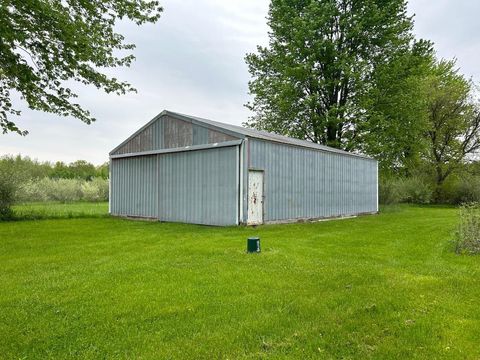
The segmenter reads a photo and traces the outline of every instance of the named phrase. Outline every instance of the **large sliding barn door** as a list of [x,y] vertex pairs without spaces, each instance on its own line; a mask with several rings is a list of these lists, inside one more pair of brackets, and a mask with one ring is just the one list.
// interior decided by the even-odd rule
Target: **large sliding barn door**
[[184,152],[162,154],[158,156],[158,218],[163,221],[182,222],[213,225],[233,225],[238,223],[238,146],[226,147]]

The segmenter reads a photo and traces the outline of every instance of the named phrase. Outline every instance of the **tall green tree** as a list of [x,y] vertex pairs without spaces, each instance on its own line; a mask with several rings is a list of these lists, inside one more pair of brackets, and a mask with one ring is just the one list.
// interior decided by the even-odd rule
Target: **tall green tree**
[[455,61],[439,61],[435,66],[432,76],[428,78],[426,83],[427,91],[426,104],[428,115],[428,125],[425,134],[428,143],[428,147],[424,157],[433,171],[437,189],[444,183],[446,179],[471,157],[480,152],[480,107],[474,96],[474,84],[465,78],[455,67]]
[[91,113],[73,100],[78,96],[69,88],[73,82],[92,85],[109,93],[123,94],[135,90],[130,84],[104,74],[106,68],[130,65],[135,57],[129,52],[134,48],[134,44],[126,43],[123,35],[116,32],[116,25],[120,19],[128,19],[139,25],[158,21],[162,9],[157,0],[51,0],[47,1],[33,0],[0,0],[0,127],[4,133],[12,131],[23,135],[27,132],[19,128],[11,118],[20,113],[13,104],[12,95],[16,93],[28,104],[29,108],[66,116],[73,116],[88,124],[95,120]]
[[432,73],[436,61],[431,43],[425,41],[413,42],[413,47],[398,52],[389,62],[379,65],[372,77],[371,85],[360,101],[365,112],[360,116],[359,135],[357,139],[359,148],[365,153],[379,160],[381,170],[385,173],[408,176],[417,168],[422,161],[422,155],[428,146],[428,142],[424,135],[428,125],[428,110],[426,106],[427,102],[428,90],[426,84]]
[[256,113],[246,125],[349,150],[354,147],[358,129],[357,122],[364,110],[360,107],[360,98],[368,90],[376,67],[387,62],[400,50],[412,46],[412,21],[406,12],[406,0],[272,0],[268,17],[270,30],[268,47],[258,47],[257,53],[247,54],[246,59],[252,79],[249,84],[250,93],[254,96],[253,101],[246,106]]

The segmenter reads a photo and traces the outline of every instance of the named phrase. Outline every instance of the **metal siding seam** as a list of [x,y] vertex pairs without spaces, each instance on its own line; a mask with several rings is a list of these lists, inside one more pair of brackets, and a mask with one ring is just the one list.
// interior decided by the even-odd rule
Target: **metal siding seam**
[[331,184],[332,171],[331,166],[331,161],[332,154],[328,154],[327,159],[327,164],[326,168],[327,174],[327,202],[326,206],[327,216],[332,215],[331,213],[332,211],[333,205],[332,201],[333,191]]
[[111,182],[112,176],[112,162],[110,158],[109,165],[109,170],[108,189],[108,213],[111,214],[112,212],[112,180]]
[[[168,186],[166,189],[166,195],[168,198],[169,203],[168,212],[168,220],[171,221],[174,219],[174,197],[178,195],[177,194],[170,190],[171,191],[168,190],[173,188],[173,180],[172,182],[173,176],[172,178],[174,167],[173,169],[174,164],[173,159],[176,155],[172,155],[174,156],[166,156],[166,158],[168,158],[169,165],[168,182]],[[179,186],[181,186],[181,179],[179,179],[178,182]]]
[[125,181],[126,179],[126,190],[128,194],[127,210],[132,209],[132,214],[135,214],[135,204],[133,203],[132,190],[131,182],[135,174],[132,170],[132,161],[128,161],[127,164],[127,171]]
[[111,192],[111,199],[112,207],[111,212],[112,214],[116,214],[116,202],[118,198],[115,193],[117,185],[116,184],[116,179],[117,181],[118,177],[116,174],[116,169],[113,161],[110,161],[111,177],[110,181],[111,181],[112,186],[110,190]]
[[184,218],[187,219],[186,222],[192,222],[193,216],[193,212],[194,206],[191,205],[191,201],[193,189],[193,184],[195,180],[194,174],[192,170],[192,166],[194,162],[192,157],[188,156],[182,156],[184,161],[184,166],[183,166],[185,182],[185,191],[183,200]]
[[341,215],[342,211],[343,191],[342,191],[344,179],[343,174],[343,163],[342,159],[337,159],[336,155],[335,158],[334,165],[336,168],[334,182],[336,186],[336,191],[335,193],[337,197],[336,202],[336,213],[337,215]]
[[290,148],[287,152],[288,161],[291,162],[293,169],[293,175],[290,179],[290,183],[293,209],[293,213],[294,218],[298,218],[298,208],[297,204],[298,200],[297,198],[298,194],[298,175],[299,177],[298,170],[298,163],[296,160],[296,151]]
[[123,180],[124,172],[124,166],[123,161],[120,161],[118,165],[119,165],[117,170],[118,176],[118,182],[117,195],[119,200],[118,203],[118,213],[122,215],[123,201],[124,203],[125,194],[123,190],[123,184],[124,178]]
[[131,201],[130,200],[131,194],[129,190],[129,181],[131,174],[130,165],[130,161],[127,161],[125,164],[124,183],[126,196],[125,201],[125,207],[124,212],[127,214],[132,211],[132,215],[134,210],[132,206],[130,206]]
[[243,169],[244,155],[244,142],[243,140],[240,146],[239,144],[239,167],[238,171],[239,171],[238,177],[239,183],[239,200],[238,198],[239,204],[239,223],[242,223],[244,218],[243,211],[243,177],[244,173]]
[[187,221],[189,221],[191,214],[191,207],[188,200],[190,198],[192,190],[191,187],[191,183],[192,177],[191,179],[189,171],[190,169],[190,161],[189,163],[190,158],[188,157],[183,156],[183,174],[185,190],[183,198],[183,207],[182,205],[183,213],[183,218]]
[[163,184],[162,189],[163,193],[162,194],[164,201],[163,200],[164,205],[162,208],[162,213],[165,221],[168,221],[169,219],[168,213],[171,208],[170,204],[169,193],[167,190],[168,188],[169,182],[170,166],[169,157],[165,155],[160,155],[162,158],[162,164],[163,162],[162,168],[163,172],[162,176]]
[[157,183],[156,185],[158,190],[157,191],[157,197],[158,207],[157,216],[160,221],[163,221],[163,215],[165,203],[165,201],[162,195],[163,193],[163,188],[164,184],[163,177],[163,160],[161,157],[161,155],[157,155]]
[[241,190],[240,177],[240,166],[241,168],[240,161],[240,146],[235,146],[236,152],[235,156],[236,160],[235,173],[235,179],[237,184],[236,199],[236,205],[237,203],[236,210],[236,218],[237,226],[240,222],[240,198],[241,198],[240,194]]
[[[202,210],[203,204],[201,200],[201,193],[200,184],[198,181],[194,181],[195,185],[195,196],[193,197],[194,203],[193,209],[194,211],[192,215],[192,219],[198,219],[197,221],[203,222],[202,215]],[[202,155],[202,159],[199,161],[194,161],[194,173],[195,179],[197,178],[201,171],[203,167],[204,161],[205,163],[205,159]],[[208,137],[208,132],[207,135]]]
[[132,185],[134,184],[136,176],[134,165],[135,160],[137,159],[133,159],[133,160],[129,162],[129,169],[127,175],[128,179],[127,190],[129,194],[129,202],[131,205],[132,210],[133,208],[133,214],[136,215],[137,213],[136,205],[134,201],[134,193],[135,189]]
[[164,155],[159,155],[159,166],[160,164],[159,173],[159,181],[161,190],[161,194],[159,194],[160,214],[162,221],[168,221],[167,213],[169,206],[168,202],[168,198],[166,194],[166,190],[168,182],[168,158]]
[[152,195],[156,198],[154,200],[155,208],[154,213],[155,211],[154,217],[158,219],[159,211],[159,198],[158,194],[159,190],[158,188],[159,184],[158,173],[158,155],[155,155],[154,158],[155,165],[154,174],[154,185],[153,183],[154,191],[154,195]]
[[171,176],[171,183],[173,187],[175,180],[172,174],[178,174],[179,188],[176,189],[177,192],[175,194],[176,196],[171,198],[172,204],[172,221],[181,221],[181,205],[183,200],[184,190],[185,186],[184,185],[185,180],[182,171],[183,164],[181,155],[177,154],[172,156],[171,161],[172,168],[173,170]]
[[130,202],[130,192],[128,191],[129,187],[128,182],[131,175],[130,166],[130,161],[126,161],[124,165],[125,165],[125,171],[123,177],[124,175],[123,181],[124,179],[124,190],[126,195],[125,198],[125,205],[124,203],[125,209],[125,213],[133,213],[134,210],[133,207],[129,206]]
[[[148,169],[146,166],[146,159],[144,158],[139,158],[139,162],[137,169],[137,181],[136,185],[139,190],[138,193],[138,197],[139,211],[141,214],[141,216],[145,216],[145,213],[146,205],[144,201],[144,195],[146,188],[146,183],[148,176]],[[143,179],[142,180],[140,174],[144,173]]]
[[121,198],[119,190],[121,185],[121,173],[119,169],[121,165],[121,161],[117,162],[116,161],[116,165],[114,169],[115,173],[114,178],[113,180],[115,184],[112,190],[114,190],[114,198],[112,199],[114,204],[115,212],[116,214],[120,214]]
[[[214,206],[208,206],[208,220],[210,223],[214,223],[215,218],[214,220],[215,205],[219,206],[218,205],[217,198],[218,191],[214,191],[213,189],[218,189],[219,184],[218,183],[218,175],[210,180],[213,185],[213,187],[209,187],[207,188],[208,194],[208,198],[210,202]],[[212,174],[214,172],[215,166],[217,163],[216,155],[214,152],[211,156],[211,161],[210,163],[211,169],[208,174]],[[209,175],[206,176],[209,177]]]
[[181,221],[186,221],[188,214],[188,209],[186,203],[189,195],[188,182],[189,180],[187,176],[187,171],[188,166],[187,159],[183,156],[179,155],[180,159],[181,159],[180,164],[181,164],[180,177],[182,180],[182,190],[184,190],[180,192],[180,205],[176,208],[180,210],[178,216]]
[[338,172],[336,159],[335,155],[332,154],[331,165],[333,170],[332,171],[332,177],[331,182],[333,189],[332,195],[333,197],[333,213],[334,215],[338,215],[338,199],[337,201],[338,195],[338,188],[337,190],[338,183],[339,182],[335,181],[338,176]]
[[[142,216],[146,216],[148,211],[148,204],[146,200],[146,196],[145,195],[148,190],[149,184],[148,185],[149,179],[149,168],[148,164],[149,162],[147,157],[143,157],[141,162],[142,164],[139,173],[139,181],[141,188],[142,186],[141,194],[141,198]],[[145,174],[145,175],[142,180],[141,173]]]
[[[135,195],[135,199],[137,206],[137,210],[140,215],[140,216],[144,216],[143,211],[144,206],[143,201],[143,197],[144,187],[141,181],[140,177],[140,173],[143,169],[143,166],[144,158],[138,158],[136,164],[135,168],[136,168],[135,184],[134,184],[136,192]],[[147,175],[149,174],[144,174]]]
[[178,201],[174,199],[174,207],[176,210],[175,219],[178,219],[180,221],[184,221],[184,201],[186,194],[185,195],[186,189],[186,180],[184,168],[185,166],[185,162],[184,158],[180,155],[175,155],[179,158],[178,164],[179,162],[179,176],[181,185],[177,196]]
[[[146,199],[145,194],[148,188],[148,183],[149,174],[148,163],[147,158],[141,158],[140,164],[141,164],[139,173],[138,174],[139,182],[138,187],[139,185],[141,189],[140,194],[141,204],[140,202],[142,216],[146,216],[148,205],[146,202]],[[141,174],[144,173],[145,175],[143,179],[140,179],[140,174]]]
[[[180,213],[179,209],[181,205],[182,201],[183,189],[183,183],[184,179],[181,173],[178,180],[180,185],[180,189],[176,189],[177,193],[175,193],[176,197],[170,196],[170,202],[172,209],[172,218],[171,220],[175,221],[176,219],[180,219]],[[182,167],[181,158],[176,154],[171,157],[170,162],[172,168],[172,172],[170,175],[170,181],[172,187],[175,181],[173,175],[176,169],[176,164],[178,167]],[[175,163],[174,159],[178,159],[178,164]],[[175,206],[175,202],[179,202],[177,206]]]
[[133,208],[129,207],[130,201],[130,193],[128,190],[128,177],[132,175],[129,174],[131,173],[130,168],[130,161],[126,160],[124,166],[123,181],[124,205],[123,203],[124,209],[124,214],[127,214],[127,211],[133,213]]
[[139,195],[141,191],[139,184],[139,164],[141,160],[140,158],[135,158],[135,160],[133,164],[134,171],[133,172],[134,174],[133,181],[131,185],[132,193],[136,211],[136,215],[141,215],[141,205],[139,199]]
[[124,190],[124,184],[125,178],[124,180],[125,172],[125,166],[124,161],[120,161],[119,174],[119,189],[120,193],[118,195],[120,200],[119,203],[119,213],[123,215],[123,211],[126,194]]
[[155,215],[155,190],[154,183],[155,185],[155,171],[154,173],[155,167],[156,157],[153,155],[149,157],[149,169],[150,167],[149,173],[150,171],[149,178],[149,187],[147,195],[147,197],[149,204],[149,217],[154,217]]
[[207,182],[211,184],[210,188],[206,183],[203,190],[205,197],[205,204],[208,204],[205,209],[205,223],[212,223],[212,213],[210,204],[215,204],[215,200],[212,195],[211,191],[211,187],[216,188],[217,186],[216,182],[216,177],[209,178],[209,174],[213,174],[215,164],[214,163],[214,152],[210,156],[209,162],[205,158],[203,159],[204,167],[202,170],[202,178],[207,178]]
[[150,162],[151,157],[145,157],[143,163],[144,161],[144,166],[146,169],[146,175],[144,180],[142,181],[146,182],[145,186],[143,186],[143,191],[142,198],[144,211],[144,215],[150,215],[150,202],[146,194],[150,192],[151,174],[151,160]]
[[127,172],[127,166],[126,161],[121,161],[121,169],[119,179],[120,177],[121,184],[121,188],[120,186],[121,192],[121,193],[120,213],[123,214],[125,213],[126,203],[128,194],[125,190],[126,185],[126,179],[125,179]]
[[136,185],[137,181],[138,174],[137,170],[138,158],[135,158],[132,163],[132,167],[133,169],[131,173],[133,175],[132,177],[132,181],[130,185],[130,189],[132,202],[134,205],[135,213],[138,217],[139,208],[138,210],[138,202],[136,201],[138,189]]

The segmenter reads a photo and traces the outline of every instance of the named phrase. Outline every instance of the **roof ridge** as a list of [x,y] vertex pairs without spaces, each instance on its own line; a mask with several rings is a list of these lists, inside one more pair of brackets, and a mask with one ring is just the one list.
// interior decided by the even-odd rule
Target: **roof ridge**
[[371,160],[375,160],[374,159],[365,155],[351,152],[323,145],[306,140],[290,137],[272,132],[264,131],[226,123],[190,115],[166,110],[162,113],[166,113],[175,116],[175,115],[195,120],[196,121],[217,127],[225,130],[239,133],[241,135],[268,141],[278,142],[295,146],[310,148],[344,155],[363,158]]

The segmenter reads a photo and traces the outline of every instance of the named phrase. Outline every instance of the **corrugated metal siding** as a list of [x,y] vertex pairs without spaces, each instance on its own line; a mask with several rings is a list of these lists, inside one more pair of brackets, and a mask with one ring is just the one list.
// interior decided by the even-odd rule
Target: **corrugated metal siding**
[[254,139],[249,139],[249,168],[265,170],[264,185],[264,221],[274,221],[328,217],[373,212],[377,211],[377,164],[373,160],[304,148],[263,141]]
[[237,223],[238,193],[237,173],[238,169],[237,158],[237,146],[223,148],[165,154],[158,155],[159,193],[159,220],[167,221],[217,225],[233,225]]
[[238,213],[238,163],[237,146],[194,151],[115,159],[111,160],[111,213],[115,215],[149,217],[157,218],[163,221],[182,222],[215,225],[237,225]]
[[172,148],[177,148],[187,146],[216,143],[228,141],[237,139],[235,137],[185,121],[166,116],[162,116],[144,129],[114,152],[113,155]]
[[115,215],[149,217],[157,217],[157,202],[158,198],[156,182],[157,178],[157,155],[151,156],[136,157],[111,160],[111,213]]

